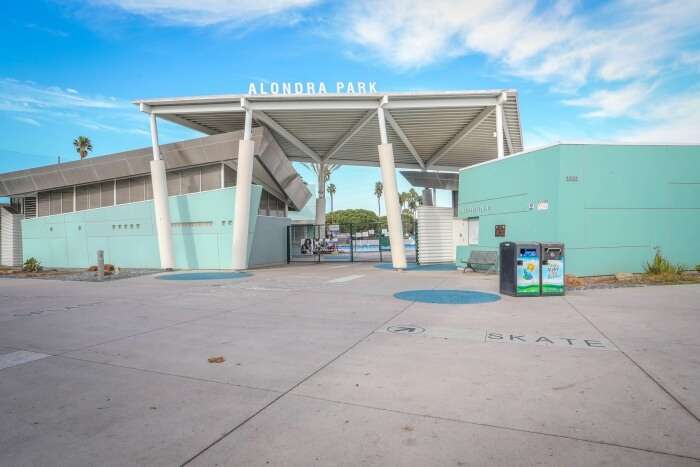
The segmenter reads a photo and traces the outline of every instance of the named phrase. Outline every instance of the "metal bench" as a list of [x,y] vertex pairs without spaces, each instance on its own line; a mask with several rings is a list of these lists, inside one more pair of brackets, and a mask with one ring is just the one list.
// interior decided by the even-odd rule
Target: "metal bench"
[[465,273],[467,268],[471,268],[474,272],[485,272],[490,273],[496,271],[496,266],[498,259],[498,253],[495,251],[480,251],[472,250],[466,264],[468,265],[464,269]]

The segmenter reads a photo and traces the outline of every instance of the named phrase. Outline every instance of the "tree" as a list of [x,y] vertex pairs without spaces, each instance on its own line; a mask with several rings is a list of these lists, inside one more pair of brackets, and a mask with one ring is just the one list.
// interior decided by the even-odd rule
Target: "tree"
[[422,205],[422,197],[418,194],[414,188],[411,188],[407,194],[408,196],[407,203],[410,210],[413,216],[415,217],[417,207]]
[[381,215],[381,207],[380,200],[383,194],[383,186],[382,182],[378,181],[375,183],[374,194],[377,198],[378,202],[378,215]]
[[377,228],[377,224],[380,220],[373,211],[364,209],[347,209],[331,212],[327,217],[327,224],[334,224],[345,225],[352,224],[354,232],[359,232]]
[[89,152],[93,150],[92,144],[89,138],[85,136],[80,136],[73,140],[73,145],[79,155],[81,160],[87,157]]
[[409,197],[409,194],[406,192],[402,192],[400,193],[399,194],[399,202],[402,210],[404,209],[406,204]]
[[328,194],[330,195],[331,201],[331,212],[333,212],[333,204],[334,196],[336,192],[336,186],[332,183],[328,185],[327,190]]

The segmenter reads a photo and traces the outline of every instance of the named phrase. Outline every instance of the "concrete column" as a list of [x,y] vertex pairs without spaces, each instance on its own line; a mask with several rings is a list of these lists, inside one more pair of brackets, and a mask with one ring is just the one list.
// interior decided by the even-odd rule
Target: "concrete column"
[[429,188],[424,188],[422,191],[422,195],[423,205],[426,206],[434,206],[434,202],[433,191]]
[[406,259],[402,226],[401,211],[399,201],[394,157],[393,152],[393,146],[387,142],[386,130],[386,126],[383,109],[379,106],[378,113],[381,143],[378,147],[380,167],[383,186],[383,194],[391,248],[392,262],[394,269],[406,269],[407,266]]
[[318,171],[318,197],[316,201],[315,223],[318,225],[324,225],[326,221],[325,187],[326,188],[324,175],[325,171],[325,164],[319,164]]
[[452,201],[453,215],[456,219],[458,216],[458,191],[454,190],[451,193],[452,197]]
[[252,110],[246,110],[244,139],[239,141],[239,147],[237,165],[237,178],[235,190],[235,200],[233,226],[232,269],[237,270],[246,270],[248,266],[248,242],[252,180],[254,157],[254,142],[251,138],[252,128]]
[[497,151],[497,155],[498,159],[504,159],[504,143],[503,120],[504,122],[503,113],[503,107],[499,100],[499,102],[495,107],[496,113],[496,133]]
[[159,149],[157,123],[155,114],[150,114],[150,124],[153,155],[154,160],[150,161],[151,176],[153,192],[153,199],[161,269],[168,270],[173,269],[175,264],[173,251],[171,225],[167,188],[165,161],[161,159]]

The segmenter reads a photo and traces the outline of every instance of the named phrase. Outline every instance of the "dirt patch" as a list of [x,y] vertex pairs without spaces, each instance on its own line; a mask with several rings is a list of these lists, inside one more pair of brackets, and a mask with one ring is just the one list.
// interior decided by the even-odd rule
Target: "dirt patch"
[[566,274],[565,278],[565,285],[568,290],[606,288],[629,287],[652,285],[696,284],[700,282],[700,273],[693,271],[687,271],[680,275],[672,274],[660,274],[656,275],[640,274],[621,274],[606,276],[578,277]]
[[[20,268],[0,267],[0,278],[20,278],[43,279],[48,279],[70,281],[75,281],[98,282],[97,272],[83,269],[43,269],[38,272],[25,272]],[[110,272],[105,272],[104,282],[135,277],[146,275],[155,274],[162,271],[157,269],[119,268],[115,268]]]

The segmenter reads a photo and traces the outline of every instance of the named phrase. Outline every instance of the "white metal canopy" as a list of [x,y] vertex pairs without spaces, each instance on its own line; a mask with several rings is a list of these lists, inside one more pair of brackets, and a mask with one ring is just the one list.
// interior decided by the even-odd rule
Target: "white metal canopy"
[[[378,165],[377,146],[381,144],[377,111],[381,106],[385,117],[388,142],[393,144],[396,167],[453,171],[499,157],[499,142],[495,129],[502,127],[502,152],[504,156],[522,151],[523,146],[517,92],[513,90],[488,90],[433,93],[388,93],[361,95],[332,94],[312,95],[228,95],[137,100],[141,109],[164,119],[210,135],[244,129],[246,110],[251,111],[254,122],[270,130],[290,160],[305,162],[325,162],[344,165]],[[502,109],[503,125],[496,125],[497,107]]]

